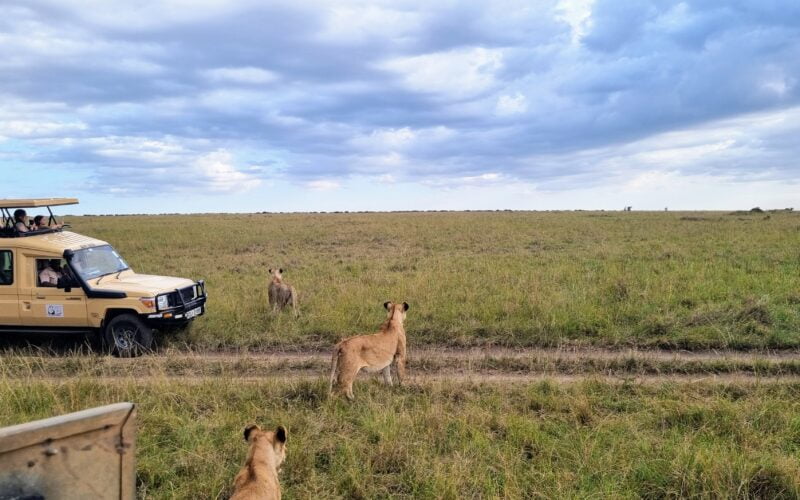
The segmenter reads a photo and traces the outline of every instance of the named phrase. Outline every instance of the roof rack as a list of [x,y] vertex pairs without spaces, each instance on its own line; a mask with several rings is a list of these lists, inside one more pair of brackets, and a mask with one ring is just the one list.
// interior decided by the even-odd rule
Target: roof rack
[[37,199],[8,199],[0,200],[0,209],[23,208],[30,208],[56,206],[73,205],[80,203],[77,198],[39,198]]
[[12,209],[46,207],[49,214],[48,225],[52,225],[57,221],[50,207],[55,206],[74,205],[79,203],[78,198],[38,198],[36,199],[10,199],[0,200],[0,213],[2,216],[2,226],[0,226],[0,237],[8,237],[31,236],[56,231],[60,231],[60,228],[46,228],[35,231],[23,232],[18,231],[14,226],[14,218],[11,212]]

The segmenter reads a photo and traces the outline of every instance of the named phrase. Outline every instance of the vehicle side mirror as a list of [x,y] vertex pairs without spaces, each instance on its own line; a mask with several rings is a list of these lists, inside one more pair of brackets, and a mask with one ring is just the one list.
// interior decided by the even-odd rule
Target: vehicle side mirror
[[58,289],[62,289],[67,293],[71,292],[72,287],[76,285],[73,280],[66,276],[61,276],[63,277],[58,278],[57,285],[56,285]]

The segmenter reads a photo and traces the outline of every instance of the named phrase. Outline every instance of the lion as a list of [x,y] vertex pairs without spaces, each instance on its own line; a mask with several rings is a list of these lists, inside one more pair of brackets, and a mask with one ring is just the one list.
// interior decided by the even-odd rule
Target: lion
[[229,500],[280,500],[281,493],[278,475],[281,465],[285,461],[287,433],[285,427],[280,426],[274,431],[264,431],[257,425],[253,424],[247,426],[244,430],[244,438],[250,445],[246,461],[244,466],[234,479],[234,491]]
[[295,317],[298,313],[297,306],[297,295],[294,287],[284,282],[282,277],[283,269],[268,269],[271,276],[271,280],[268,286],[268,298],[274,312],[282,309],[291,303]]
[[353,383],[359,371],[363,368],[372,372],[382,372],[384,380],[388,385],[392,385],[391,366],[394,361],[396,365],[398,384],[402,385],[405,374],[406,350],[406,337],[403,325],[409,305],[405,302],[398,304],[387,301],[384,305],[388,312],[387,318],[376,334],[356,336],[345,339],[335,345],[332,357],[332,365],[330,379],[329,395],[333,395],[335,386],[344,391],[348,400],[354,400]]

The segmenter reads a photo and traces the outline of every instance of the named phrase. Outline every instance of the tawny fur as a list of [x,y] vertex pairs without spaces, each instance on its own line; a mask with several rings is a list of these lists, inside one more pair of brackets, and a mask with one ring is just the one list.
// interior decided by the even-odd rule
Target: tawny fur
[[290,285],[283,281],[282,275],[283,269],[268,269],[271,276],[271,280],[268,286],[268,294],[269,302],[274,312],[281,310],[290,304],[294,314],[298,315],[297,302],[297,295],[295,289]]
[[409,305],[405,303],[395,304],[387,301],[384,305],[388,312],[387,318],[380,328],[379,332],[375,334],[351,337],[341,341],[335,346],[332,357],[329,393],[333,394],[335,390],[343,391],[348,399],[353,400],[353,383],[358,373],[362,368],[372,372],[382,372],[384,380],[388,385],[392,385],[391,366],[395,363],[398,381],[401,386],[405,376],[406,350],[406,337],[403,325]]
[[256,425],[250,425],[244,430],[245,438],[250,445],[245,465],[234,479],[234,491],[229,500],[280,500],[281,493],[278,475],[281,465],[285,459],[286,449],[285,445],[287,434],[286,429],[281,426],[274,431],[263,431]]

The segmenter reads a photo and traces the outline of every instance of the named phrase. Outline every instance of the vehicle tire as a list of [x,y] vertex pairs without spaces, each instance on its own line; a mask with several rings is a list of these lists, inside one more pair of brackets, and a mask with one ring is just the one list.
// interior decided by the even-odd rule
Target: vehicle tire
[[116,316],[107,323],[104,330],[104,340],[108,350],[115,355],[120,357],[129,358],[138,356],[151,350],[153,345],[153,334],[152,329],[143,322],[135,315],[126,313]]

